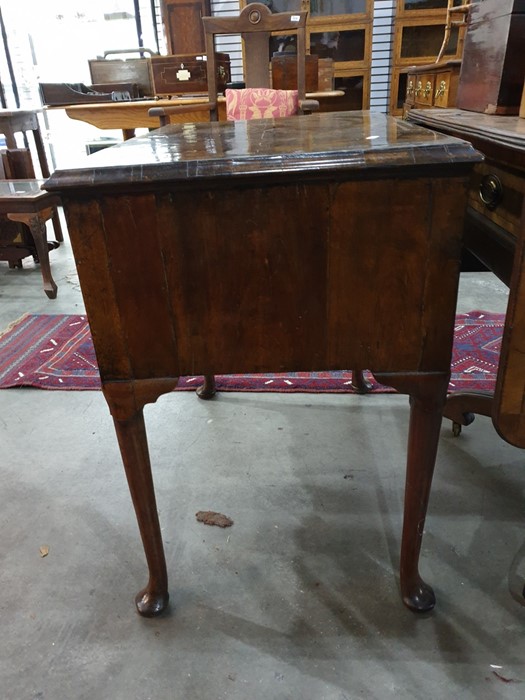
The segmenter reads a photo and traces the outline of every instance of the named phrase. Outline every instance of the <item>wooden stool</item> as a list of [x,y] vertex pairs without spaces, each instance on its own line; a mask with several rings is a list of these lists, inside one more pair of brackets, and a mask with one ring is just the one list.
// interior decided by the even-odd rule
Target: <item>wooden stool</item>
[[[31,234],[19,242],[12,240],[0,248],[0,259],[8,260],[12,267],[21,266],[22,258],[32,255],[36,262],[40,263],[44,286],[44,291],[51,300],[57,297],[57,286],[52,277],[49,259],[49,245],[47,241],[46,226],[46,221],[54,217],[56,212],[56,207],[60,205],[60,197],[40,189],[44,180],[0,180],[0,214],[5,214],[10,221],[22,223],[27,226]],[[57,243],[51,246],[58,247]]]

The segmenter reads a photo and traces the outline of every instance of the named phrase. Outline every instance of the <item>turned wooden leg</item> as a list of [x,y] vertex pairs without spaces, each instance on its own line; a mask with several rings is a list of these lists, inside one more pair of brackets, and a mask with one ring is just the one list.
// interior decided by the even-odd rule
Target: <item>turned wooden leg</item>
[[147,403],[155,401],[162,393],[172,391],[177,381],[177,377],[164,380],[149,380],[109,383],[103,385],[104,394],[110,408],[113,418],[121,454],[143,545],[149,572],[149,579],[146,587],[137,594],[135,599],[137,610],[142,616],[149,617],[157,616],[166,609],[169,599],[166,564],[157,509],[143,413],[143,406]]
[[60,219],[59,214],[56,208],[55,209],[52,219],[55,237],[58,242],[63,242],[64,240]]
[[352,372],[352,381],[351,385],[352,389],[358,393],[367,393],[372,390],[372,385],[368,382],[366,380],[364,376],[364,371],[360,369],[353,369]]
[[216,393],[216,388],[215,379],[214,375],[205,375],[203,385],[197,388],[196,392],[198,397],[205,400],[213,398]]
[[419,571],[419,559],[430,491],[437,452],[443,408],[446,398],[448,383],[448,375],[437,373],[433,375],[374,375],[381,383],[392,386],[402,393],[410,393],[410,418],[408,444],[403,527],[400,564],[400,582],[403,601],[407,607],[416,612],[427,612],[435,606],[435,596],[433,590],[421,577]]
[[43,281],[44,293],[51,299],[55,299],[57,295],[57,286],[52,276],[49,258],[49,250],[47,240],[47,235],[45,222],[53,216],[53,208],[47,208],[35,213],[28,214],[24,213],[10,213],[6,216],[11,220],[26,224],[29,228],[34,241],[41,270]]

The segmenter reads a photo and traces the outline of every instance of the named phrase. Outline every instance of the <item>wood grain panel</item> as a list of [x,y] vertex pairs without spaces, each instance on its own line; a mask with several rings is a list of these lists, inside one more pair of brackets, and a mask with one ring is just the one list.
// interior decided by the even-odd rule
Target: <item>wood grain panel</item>
[[[344,183],[334,189],[330,246],[330,285],[329,296],[330,342],[329,365],[343,364],[385,371],[391,371],[393,353],[398,369],[418,370],[421,358],[420,302],[425,288],[425,278],[428,261],[431,191],[430,181],[390,181]],[[374,323],[374,319],[381,319],[381,323]]]
[[102,212],[95,202],[78,200],[74,201],[64,200],[64,211],[67,219],[68,229],[83,296],[92,334],[101,377],[110,380],[132,376],[131,365],[123,332],[119,310],[110,269],[107,262],[107,253],[104,236],[100,233],[105,230]]
[[291,186],[193,193],[191,228],[186,217],[187,196],[180,192],[158,198],[159,229],[176,332],[179,343],[181,373],[230,372],[295,370],[324,367],[323,340],[325,336],[326,238],[328,219],[328,191],[325,186]]
[[111,199],[101,198],[100,208],[103,213],[103,222],[107,253],[107,264],[111,271],[115,296],[135,378],[162,377],[178,376],[176,341],[173,335],[171,313],[166,297],[166,289],[163,262],[157,239],[154,195],[137,195],[132,197],[120,196]]

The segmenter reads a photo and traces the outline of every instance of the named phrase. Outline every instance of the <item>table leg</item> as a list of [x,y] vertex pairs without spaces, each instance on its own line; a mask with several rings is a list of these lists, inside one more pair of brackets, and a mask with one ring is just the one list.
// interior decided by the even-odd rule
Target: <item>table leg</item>
[[34,139],[42,175],[43,178],[48,178],[50,175],[45,149],[41,133],[39,128],[33,130],[33,135]]
[[103,384],[103,390],[112,414],[123,463],[138,523],[149,572],[148,585],[136,595],[135,601],[138,612],[144,617],[155,617],[166,609],[169,599],[166,564],[157,509],[147,441],[147,436],[143,413],[143,408],[146,403],[153,402],[163,393],[173,390],[176,384],[177,378],[162,380],[149,380],[109,383]]
[[419,559],[426,515],[436,457],[441,424],[443,407],[445,403],[449,377],[448,373],[440,373],[425,375],[387,375],[373,373],[378,381],[410,396],[410,417],[405,492],[404,517],[400,564],[400,582],[403,601],[407,607],[417,612],[427,612],[435,606],[435,596],[433,590],[421,577],[419,571]]
[[140,530],[149,570],[149,580],[147,586],[137,594],[135,600],[138,612],[142,615],[149,617],[156,616],[166,608],[169,598],[167,587],[167,572],[155,497],[143,413],[142,409],[126,420],[113,419],[128,483]]
[[[45,148],[40,129],[38,128],[33,131],[34,139],[42,175],[43,178],[48,178],[50,174]],[[57,208],[53,215],[53,226],[55,233],[56,240],[60,242],[64,240],[60,221]]]
[[2,127],[3,132],[7,149],[16,149],[18,148],[15,136],[15,133],[9,125],[5,124]]
[[49,259],[49,251],[47,242],[46,221],[53,216],[53,208],[48,208],[36,213],[8,213],[7,216],[10,220],[23,223],[28,226],[32,235],[38,255],[44,285],[44,290],[47,296],[51,299],[57,298],[57,286],[52,276]]
[[64,240],[61,224],[58,211],[55,207],[55,210],[52,219],[56,240],[59,242],[63,242]]
[[352,381],[351,385],[353,390],[361,394],[367,393],[372,390],[372,385],[365,379],[364,372],[362,369],[352,369]]
[[203,385],[197,388],[196,393],[199,398],[204,399],[210,399],[214,397],[216,393],[215,375],[205,375]]

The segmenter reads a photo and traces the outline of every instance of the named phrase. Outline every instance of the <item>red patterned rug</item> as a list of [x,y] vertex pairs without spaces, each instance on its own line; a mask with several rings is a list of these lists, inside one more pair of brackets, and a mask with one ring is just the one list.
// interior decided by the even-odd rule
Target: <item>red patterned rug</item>
[[[25,386],[59,390],[100,390],[100,381],[89,327],[85,316],[61,315],[25,315],[0,335],[0,389]],[[456,316],[455,337],[449,391],[481,390],[489,391],[494,388],[505,315],[479,311],[474,311]],[[351,371],[301,372],[284,374],[230,375],[216,377],[218,391],[341,393],[351,393]],[[182,377],[176,390],[191,390],[200,384],[200,377]],[[368,374],[375,393],[385,393],[393,390],[379,384]]]

